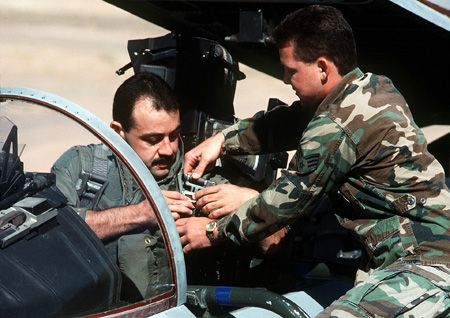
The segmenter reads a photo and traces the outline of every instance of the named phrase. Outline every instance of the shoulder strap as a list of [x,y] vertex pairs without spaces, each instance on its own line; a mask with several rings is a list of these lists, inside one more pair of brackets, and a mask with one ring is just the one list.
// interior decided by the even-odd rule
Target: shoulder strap
[[108,152],[109,150],[105,145],[101,144],[102,145],[95,145],[94,148],[92,160],[92,166],[90,160],[87,160],[87,156],[82,156],[81,163],[82,167],[77,185],[77,193],[80,199],[81,204],[83,207],[92,208],[93,202],[96,195],[103,188],[107,181],[108,161]]

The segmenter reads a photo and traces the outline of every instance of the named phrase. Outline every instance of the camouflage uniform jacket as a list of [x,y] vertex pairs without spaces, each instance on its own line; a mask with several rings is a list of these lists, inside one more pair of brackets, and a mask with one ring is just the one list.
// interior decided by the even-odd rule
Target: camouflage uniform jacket
[[367,268],[382,269],[398,260],[414,262],[424,265],[450,265],[450,193],[444,182],[444,171],[436,159],[428,152],[425,137],[415,123],[404,99],[388,78],[369,73],[363,74],[358,68],[344,77],[318,107],[312,119],[308,118],[305,129],[305,117],[298,102],[289,107],[282,107],[240,122],[224,131],[227,152],[257,153],[283,148],[287,151],[297,144],[296,154],[290,169],[283,172],[281,177],[257,197],[248,201],[233,213],[219,222],[219,235],[239,244],[257,240],[297,220],[314,207],[324,195],[328,195],[341,225],[352,232],[365,247]]

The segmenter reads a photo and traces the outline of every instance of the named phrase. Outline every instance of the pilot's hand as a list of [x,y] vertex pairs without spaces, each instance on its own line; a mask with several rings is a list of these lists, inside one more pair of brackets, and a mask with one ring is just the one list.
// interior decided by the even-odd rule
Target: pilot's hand
[[225,136],[220,132],[215,135],[207,139],[191,150],[185,154],[185,161],[183,169],[183,174],[191,174],[194,179],[200,178],[208,168],[212,168],[214,166],[215,162],[222,154],[225,147]]
[[179,219],[181,215],[182,216],[191,216],[193,212],[192,212],[195,208],[194,204],[192,203],[190,199],[179,192],[176,191],[162,190],[162,194],[163,194],[175,220]]
[[[212,243],[206,235],[206,225],[212,220],[204,217],[192,217],[190,218],[181,218],[176,221],[176,225],[180,236],[180,240],[183,247],[183,252],[188,253],[195,250],[206,248],[212,246]],[[216,239],[217,244],[218,243],[218,239]]]
[[204,188],[195,193],[193,197],[196,201],[196,207],[199,209],[210,218],[214,219],[222,217],[233,212],[246,201],[259,195],[259,192],[250,188],[241,187],[229,184],[223,184]]

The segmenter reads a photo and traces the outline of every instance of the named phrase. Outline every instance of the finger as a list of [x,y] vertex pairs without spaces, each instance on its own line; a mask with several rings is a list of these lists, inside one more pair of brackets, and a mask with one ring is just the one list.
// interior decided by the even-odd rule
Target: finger
[[221,188],[218,185],[214,186],[206,187],[194,193],[193,198],[196,200],[208,195],[211,195],[218,192],[220,189]]
[[180,213],[180,218],[181,216],[185,217],[188,217],[193,215],[193,210],[189,209],[183,209],[182,211],[178,211],[179,215]]
[[204,197],[201,198],[196,200],[195,205],[196,208],[198,209],[202,209],[208,202]]
[[185,163],[183,167],[183,172],[184,176],[186,174],[190,174],[192,173],[193,167],[186,162]]
[[230,214],[235,211],[233,210],[226,209],[222,208],[220,208],[213,211],[208,214],[208,218],[213,219],[221,218]]
[[187,208],[193,210],[191,209],[195,209],[195,206],[193,202],[189,200],[168,200],[168,205],[174,207],[172,208],[176,208],[178,206]]
[[200,162],[198,166],[192,171],[192,177],[195,179],[199,179],[203,174],[208,164]]
[[177,220],[176,219],[176,223],[175,221],[177,228],[180,228],[185,226],[187,222],[187,219],[183,218],[181,218]]
[[179,219],[180,219],[180,215],[178,213],[172,212],[172,215],[175,221]]
[[191,174],[195,167],[196,167],[199,160],[199,157],[193,154],[191,150],[190,152],[186,153],[185,156],[185,162],[183,168],[183,174]]
[[211,160],[208,158],[204,156],[200,156],[197,158],[198,164],[193,168],[192,173],[192,175],[193,179],[197,179],[201,177],[204,173],[206,171],[210,170],[215,167],[216,160]]
[[166,199],[166,200],[169,199],[174,199],[177,197],[174,197],[174,191],[162,190],[161,191],[162,193]]
[[194,203],[190,200],[183,200],[179,201],[180,200],[176,201],[175,205],[177,205],[193,210],[191,209],[195,209],[195,207]]
[[177,191],[174,191],[162,190],[162,192],[166,200],[188,200],[190,199],[181,193]]
[[[199,199],[197,199],[195,206],[198,208],[202,208],[209,204],[216,202],[220,202],[222,197],[218,194],[213,193],[204,196]],[[217,205],[216,208],[218,207]]]
[[172,213],[178,213],[181,217],[181,215],[186,216],[191,216],[192,214],[192,209],[179,205],[169,205],[169,209],[170,209]]
[[206,213],[208,213],[208,214],[214,211],[214,210],[221,209],[229,211],[235,209],[236,205],[234,202],[231,202],[223,200],[217,199],[219,200],[213,201],[207,202],[207,203],[203,205],[201,209]]
[[181,226],[183,227],[177,227],[178,232],[180,237],[180,241],[183,246],[188,243],[186,235],[185,227]]
[[185,215],[191,215],[192,213],[191,214],[192,209],[178,205],[169,205],[169,209],[170,209],[172,213],[177,213]]
[[194,251],[195,249],[196,248],[192,245],[193,244],[189,242],[190,243],[186,243],[188,244],[184,245],[183,249],[183,253],[186,254],[188,254]]
[[206,207],[207,205],[203,203],[205,202],[199,201],[197,201],[196,206],[195,204],[196,208],[196,209],[201,211],[201,213],[206,215],[210,213],[211,209],[207,209]]
[[[180,235],[180,240],[181,244],[183,247],[188,244],[188,241],[187,241],[185,236],[181,236],[181,233]],[[183,250],[184,252],[184,247]]]

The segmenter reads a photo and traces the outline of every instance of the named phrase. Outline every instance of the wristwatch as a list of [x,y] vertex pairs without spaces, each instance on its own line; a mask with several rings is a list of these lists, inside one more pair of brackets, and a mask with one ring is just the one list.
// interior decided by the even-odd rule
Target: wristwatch
[[214,237],[214,231],[217,227],[218,223],[219,222],[214,220],[214,221],[209,222],[206,226],[206,235],[212,244],[215,238]]

